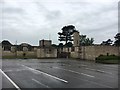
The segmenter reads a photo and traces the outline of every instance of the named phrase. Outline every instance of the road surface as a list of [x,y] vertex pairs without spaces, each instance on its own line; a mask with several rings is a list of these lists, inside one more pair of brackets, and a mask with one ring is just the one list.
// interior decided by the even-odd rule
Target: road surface
[[111,63],[110,65],[106,64],[100,64],[89,61],[85,61],[81,60],[77,61],[78,60],[60,59],[13,59],[7,60],[9,59],[3,59],[2,62],[2,67],[0,70],[0,72],[2,76],[2,88],[14,88],[20,90],[23,88],[118,88],[118,65],[114,64],[112,65]]

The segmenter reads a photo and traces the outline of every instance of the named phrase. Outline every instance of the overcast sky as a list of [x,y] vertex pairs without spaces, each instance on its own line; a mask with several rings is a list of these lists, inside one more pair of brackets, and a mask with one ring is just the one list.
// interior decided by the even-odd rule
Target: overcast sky
[[89,38],[94,37],[95,41],[96,44],[100,43],[104,40],[110,39],[114,40],[115,35],[118,31],[118,0],[0,0],[0,10],[2,10],[2,12],[0,12],[0,21],[2,21],[1,25],[0,23],[0,28],[2,36],[1,41],[4,40],[9,40],[13,45],[17,39],[18,44],[25,42],[30,44],[33,45],[38,45],[38,41],[42,39],[52,39],[53,43],[57,44],[59,43],[58,38],[58,34],[56,33],[60,32],[62,27],[66,25],[74,25],[76,28],[80,33],[81,34],[86,34]]

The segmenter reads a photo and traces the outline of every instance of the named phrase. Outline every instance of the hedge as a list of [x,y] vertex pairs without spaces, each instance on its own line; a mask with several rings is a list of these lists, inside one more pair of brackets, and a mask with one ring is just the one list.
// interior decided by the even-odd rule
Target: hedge
[[103,63],[114,64],[118,64],[120,61],[120,56],[110,55],[100,55],[100,56],[96,58],[96,62],[99,63]]

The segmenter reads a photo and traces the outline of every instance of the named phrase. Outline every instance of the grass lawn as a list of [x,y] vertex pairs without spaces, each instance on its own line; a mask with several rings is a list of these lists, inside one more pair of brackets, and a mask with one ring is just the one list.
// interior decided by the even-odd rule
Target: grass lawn
[[114,64],[118,64],[120,61],[120,56],[110,55],[100,55],[100,56],[96,58],[96,62],[99,63]]
[[31,59],[33,59],[37,57],[35,56],[24,56],[26,57],[20,56],[16,56],[18,57],[12,56],[3,56],[2,59],[13,59],[17,58],[22,59],[28,59],[26,58]]

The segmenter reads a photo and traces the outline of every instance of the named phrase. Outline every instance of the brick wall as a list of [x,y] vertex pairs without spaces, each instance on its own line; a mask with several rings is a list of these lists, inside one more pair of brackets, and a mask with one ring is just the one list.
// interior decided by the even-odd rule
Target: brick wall
[[120,55],[120,47],[112,46],[102,46],[98,45],[100,46],[87,46],[75,47],[75,51],[71,52],[69,53],[71,53],[70,56],[72,58],[77,58],[91,60],[96,60],[94,59],[100,55],[108,55],[106,54],[113,55],[118,55],[116,56]]

